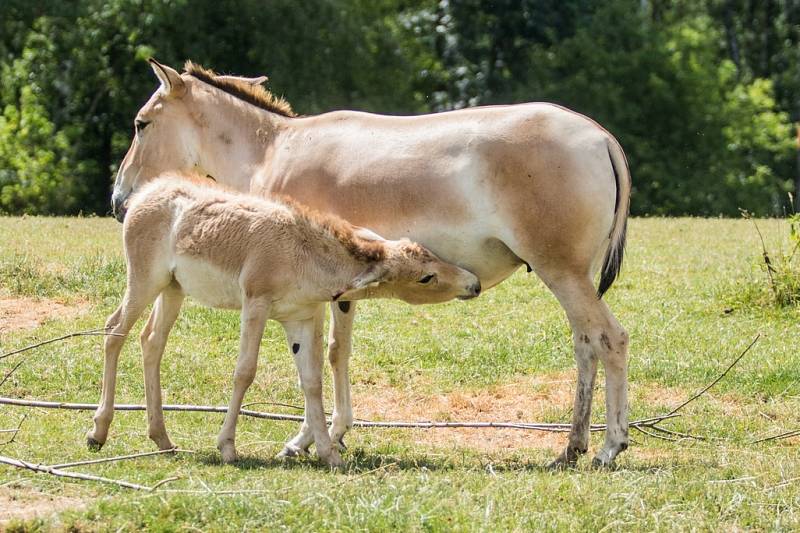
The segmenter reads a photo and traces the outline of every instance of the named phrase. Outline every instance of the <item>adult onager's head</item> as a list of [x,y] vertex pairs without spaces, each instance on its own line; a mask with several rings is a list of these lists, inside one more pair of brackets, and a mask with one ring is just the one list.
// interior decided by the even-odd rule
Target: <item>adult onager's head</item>
[[[115,334],[126,335],[148,304],[158,299],[142,337],[150,437],[163,449],[173,448],[162,419],[158,364],[170,329],[186,294],[211,307],[242,308],[242,339],[230,406],[218,442],[224,461],[236,458],[234,444],[235,422],[245,391],[254,378],[258,349],[265,322],[269,317],[282,323],[298,367],[307,403],[307,421],[321,458],[335,466],[342,462],[327,433],[321,395],[321,304],[343,297],[350,299],[393,297],[412,302],[473,298],[481,292],[476,275],[441,260],[421,246],[406,240],[388,241],[363,228],[357,228],[340,219],[311,211],[295,203],[248,196],[170,176],[152,182],[133,197],[123,231],[127,270],[127,286],[123,302],[107,323]],[[95,429],[87,435],[91,447],[104,444],[113,413],[116,362],[124,337],[107,337],[102,400],[95,417]],[[306,446],[289,442],[285,454],[301,453]]]
[[[259,127],[258,120],[248,119],[247,115],[233,116],[225,112],[229,106],[220,106],[220,100],[246,102],[271,111],[278,122],[280,117],[293,117],[294,113],[288,103],[260,87],[267,77],[248,78],[233,76],[217,76],[188,61],[184,75],[151,59],[150,64],[161,84],[137,114],[134,121],[135,137],[117,172],[112,198],[112,210],[119,221],[125,217],[126,203],[131,193],[150,180],[166,171],[190,172],[203,175],[214,173],[224,175],[228,185],[240,190],[248,190],[251,173],[258,169],[239,162],[261,159],[261,154],[252,154],[253,144],[240,141],[241,134],[248,126]],[[271,128],[263,128],[265,139],[271,135]]]

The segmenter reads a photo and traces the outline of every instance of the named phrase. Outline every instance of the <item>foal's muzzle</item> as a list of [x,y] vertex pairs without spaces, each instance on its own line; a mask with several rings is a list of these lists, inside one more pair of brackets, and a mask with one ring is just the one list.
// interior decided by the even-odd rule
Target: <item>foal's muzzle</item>
[[458,299],[463,300],[467,300],[472,299],[480,295],[481,291],[481,285],[479,281],[466,288],[468,292],[464,295],[458,297]]

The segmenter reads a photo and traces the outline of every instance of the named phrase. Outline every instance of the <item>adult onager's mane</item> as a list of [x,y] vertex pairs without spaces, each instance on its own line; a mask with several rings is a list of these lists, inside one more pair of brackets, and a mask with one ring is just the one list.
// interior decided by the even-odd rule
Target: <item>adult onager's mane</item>
[[196,64],[191,61],[186,61],[184,68],[184,72],[197,79],[215,87],[235,97],[262,109],[288,117],[295,117],[296,113],[292,110],[291,106],[284,98],[276,96],[262,86],[249,84],[245,82],[231,79],[220,79],[214,71]]

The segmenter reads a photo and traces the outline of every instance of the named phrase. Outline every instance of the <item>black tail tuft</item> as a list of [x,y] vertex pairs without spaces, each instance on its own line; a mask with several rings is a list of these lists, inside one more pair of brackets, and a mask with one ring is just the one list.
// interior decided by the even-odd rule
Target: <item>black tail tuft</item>
[[605,293],[611,286],[619,275],[622,265],[626,240],[627,222],[627,218],[623,221],[623,226],[618,239],[616,243],[612,244],[607,251],[602,267],[600,280],[597,292],[598,298],[602,298]]

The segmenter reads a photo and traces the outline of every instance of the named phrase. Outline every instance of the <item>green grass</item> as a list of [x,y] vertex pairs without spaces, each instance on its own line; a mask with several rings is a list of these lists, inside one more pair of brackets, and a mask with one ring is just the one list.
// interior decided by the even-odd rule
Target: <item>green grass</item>
[[[243,460],[235,465],[220,465],[214,444],[222,415],[166,413],[166,423],[174,442],[199,453],[82,467],[77,470],[149,485],[169,476],[182,477],[164,489],[206,491],[195,493],[158,492],[147,494],[86,482],[71,482],[0,466],[0,495],[11,490],[23,504],[27,493],[40,492],[82,499],[86,506],[41,519],[9,524],[11,530],[205,530],[286,529],[381,530],[608,529],[613,530],[800,529],[800,480],[779,484],[800,474],[798,439],[753,445],[752,439],[800,427],[800,307],[761,306],[742,296],[760,290],[766,281],[759,265],[761,246],[750,222],[739,220],[687,219],[632,219],[625,269],[606,299],[631,335],[631,415],[635,418],[662,412],[712,379],[759,333],[763,336],[749,355],[713,390],[694,403],[668,428],[716,437],[708,441],[665,442],[634,432],[631,449],[619,457],[616,471],[593,471],[584,459],[576,470],[552,473],[542,469],[554,452],[537,444],[543,437],[532,432],[528,445],[512,451],[426,445],[424,431],[355,429],[348,437],[345,472],[329,472],[312,459],[280,464],[271,458],[298,428],[288,423],[241,419],[237,442]],[[384,386],[424,396],[489,389],[525,376],[570,371],[573,367],[569,331],[560,307],[540,281],[521,270],[508,281],[474,301],[416,308],[387,300],[359,305],[352,372],[355,395]],[[101,326],[125,288],[119,224],[109,219],[0,218],[0,290],[10,295],[49,297],[66,303],[89,302],[89,312],[71,319],[46,322],[39,329],[0,333],[0,352],[71,331]],[[169,342],[162,370],[167,403],[227,404],[237,344],[238,314],[207,309],[187,304]],[[48,464],[151,450],[143,413],[117,413],[108,444],[98,454],[85,450],[84,434],[91,424],[91,413],[0,407],[0,428],[15,428],[24,413],[29,415],[14,443],[0,447],[0,454]],[[23,365],[0,390],[3,396],[96,403],[103,369],[99,338],[73,339],[0,361],[1,374],[23,359]],[[258,375],[245,401],[303,402],[279,325],[267,326]],[[142,403],[144,394],[138,342],[128,342],[120,360],[118,402]],[[769,246],[782,242],[785,224],[767,220],[758,222]],[[555,404],[544,415],[546,421],[568,420],[569,404]],[[603,421],[602,386],[593,418]],[[237,495],[214,495],[210,490],[256,491]],[[594,434],[591,447],[598,449],[603,435]],[[666,397],[649,393],[653,388],[670,393]]]

